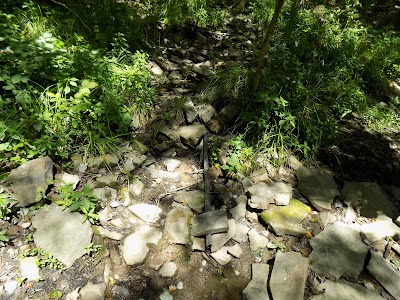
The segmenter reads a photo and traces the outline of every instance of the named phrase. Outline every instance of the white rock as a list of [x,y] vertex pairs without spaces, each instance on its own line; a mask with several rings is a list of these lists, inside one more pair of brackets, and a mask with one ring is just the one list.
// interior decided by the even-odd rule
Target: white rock
[[226,247],[222,247],[217,251],[213,253],[211,253],[211,255],[219,264],[224,265],[228,264],[231,260],[232,258],[228,253],[228,248]]
[[7,294],[11,294],[17,289],[18,285],[18,284],[16,280],[10,280],[12,281],[5,282],[4,285],[4,289],[6,293]]
[[38,281],[40,278],[38,263],[38,259],[35,257],[27,257],[20,260],[20,277],[25,277],[29,281]]
[[265,237],[259,234],[255,229],[251,229],[248,233],[250,243],[250,247],[252,251],[256,251],[261,248],[266,248],[268,244],[269,240]]
[[177,269],[177,265],[173,262],[168,262],[164,263],[159,271],[160,276],[163,277],[173,277],[176,273]]
[[170,158],[166,158],[168,159],[164,159],[164,161],[163,161],[167,169],[167,171],[172,172],[173,172],[180,166],[181,162],[179,160]]
[[172,300],[173,298],[173,296],[168,292],[170,291],[165,291],[160,295],[159,299],[160,297],[160,300]]
[[231,246],[228,247],[228,253],[237,258],[239,258],[243,255],[243,251],[239,244],[235,243],[235,245]]
[[75,189],[80,180],[79,176],[64,172],[62,173],[56,174],[55,177],[56,181],[55,182],[55,186],[58,188],[63,185],[66,185],[70,184],[74,187],[72,188]]
[[161,212],[162,214],[162,209],[155,205],[145,204],[146,203],[142,203],[140,204],[132,205],[127,208],[131,211],[138,217],[144,221],[149,223],[153,223],[157,221],[160,217]]
[[176,285],[177,289],[181,290],[182,289],[183,289],[184,284],[183,283],[181,280],[179,283],[178,281],[177,287]]
[[361,231],[367,238],[370,242],[374,242],[378,241],[387,237],[392,237],[396,236],[400,237],[400,227],[399,227],[393,223],[392,219],[384,215],[378,215],[377,221],[369,224],[365,224],[361,226]]

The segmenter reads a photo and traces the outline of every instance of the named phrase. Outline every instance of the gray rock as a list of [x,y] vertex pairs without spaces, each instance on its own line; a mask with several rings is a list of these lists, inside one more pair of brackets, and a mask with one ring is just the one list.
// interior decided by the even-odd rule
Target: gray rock
[[198,213],[200,213],[203,211],[205,203],[204,200],[204,192],[199,190],[195,190],[193,191],[185,191],[176,193],[174,200],[175,201],[179,203],[187,204],[192,210]]
[[296,199],[291,199],[288,205],[284,206],[278,206],[272,205],[266,210],[261,213],[260,216],[267,224],[271,225],[274,231],[278,235],[286,235],[303,236],[307,231],[299,224],[312,212],[311,208],[303,203]]
[[158,207],[160,206],[143,203],[139,203],[141,204],[132,205],[128,207],[129,210],[142,220],[149,223],[153,223],[157,221],[160,217],[161,212],[162,214],[162,209]]
[[177,269],[178,269],[176,264],[173,262],[167,262],[163,264],[159,271],[160,276],[163,277],[169,277],[167,278],[173,277],[176,273]]
[[182,75],[178,72],[179,71],[173,70],[169,75],[168,77],[173,80],[180,80],[182,79]]
[[89,221],[82,223],[83,217],[80,213],[72,213],[67,209],[63,211],[61,209],[57,204],[52,204],[47,208],[42,208],[36,211],[32,219],[32,225],[36,228],[36,232],[33,235],[34,241],[36,245],[52,255],[64,264],[68,268],[73,264],[75,260],[86,254],[85,247],[90,244],[92,236],[92,231]]
[[161,133],[168,137],[168,138],[176,143],[179,142],[180,138],[180,137],[176,130],[174,130],[166,126],[164,126],[158,131]]
[[195,147],[199,142],[199,141],[207,131],[204,125],[200,124],[193,124],[193,125],[178,127],[178,132],[183,142],[191,146]]
[[206,251],[205,250],[205,238],[194,237],[193,239],[192,250]]
[[292,196],[292,187],[289,185],[282,182],[272,183],[268,183],[260,182],[248,188],[248,192],[252,195],[248,202],[249,206],[253,208],[262,209],[267,209],[268,205],[275,202],[278,205],[288,205],[289,201]]
[[249,188],[253,185],[253,181],[248,177],[245,177],[242,181],[243,188],[245,192],[247,192]]
[[118,188],[119,186],[118,175],[111,174],[107,175],[103,175],[96,179],[96,187],[103,187],[107,186],[113,188]]
[[289,252],[285,253],[278,251],[276,255],[273,269],[270,280],[270,288],[273,299],[280,300],[278,299],[287,300],[300,300],[304,299],[304,293],[307,276],[307,273],[309,260],[303,257],[300,253],[294,252]]
[[106,154],[103,159],[106,166],[112,167],[118,164],[119,160],[117,156],[109,154]]
[[[246,214],[246,204],[244,203],[239,203],[238,205],[233,208],[229,210],[233,218],[237,221],[241,220],[241,219],[245,218]],[[247,202],[247,197],[246,200]]]
[[11,186],[13,196],[21,207],[29,206],[37,201],[36,196],[38,192],[45,192],[48,186],[48,181],[53,180],[53,162],[49,156],[29,161],[15,169],[11,171],[8,177],[8,182]]
[[[195,119],[197,117],[198,113],[195,107],[193,102],[190,100],[189,100],[184,103],[184,107],[183,108],[186,115],[186,117],[189,123],[192,123]],[[179,137],[179,134],[178,135]]]
[[239,223],[236,223],[235,230],[236,231],[234,236],[232,239],[237,242],[240,243],[244,243],[248,241],[248,233],[250,230],[251,229],[247,226]]
[[96,188],[92,190],[92,194],[97,197],[97,198],[103,202],[108,202],[115,201],[117,198],[117,190],[109,187],[106,187],[102,188]]
[[390,81],[389,84],[389,88],[392,93],[400,97],[400,85],[393,81]]
[[235,199],[235,201],[238,205],[241,204],[247,204],[248,201],[247,196],[243,195],[241,195]]
[[329,212],[321,212],[320,214],[320,218],[323,226],[326,227],[330,224],[331,224],[335,223],[337,219],[336,216]]
[[158,169],[153,165],[150,165],[152,166],[146,168],[146,169],[150,174],[151,177],[155,179],[160,178],[165,180],[169,180],[174,182],[178,182],[181,179],[179,174],[178,173],[170,172]]
[[232,258],[228,253],[228,247],[222,247],[217,251],[213,253],[211,253],[211,255],[219,264],[224,265],[228,264],[231,260]]
[[75,189],[80,180],[79,176],[77,175],[70,174],[65,172],[61,173],[59,173],[55,175],[55,185],[58,189],[61,186],[70,184],[71,185],[73,186],[73,189]]
[[266,168],[262,168],[254,171],[252,173],[249,177],[250,177],[253,183],[266,182],[271,182],[270,176],[269,173]]
[[91,282],[88,282],[85,286],[80,289],[79,295],[79,299],[82,300],[103,300],[106,288],[106,285],[103,283],[95,284]]
[[227,249],[228,253],[237,258],[239,258],[243,255],[243,251],[239,244],[236,243],[232,246],[227,247]]
[[139,166],[143,164],[143,163],[147,158],[147,156],[137,151],[132,150],[129,152],[124,154],[125,158],[126,156],[127,161],[131,162],[134,166]]
[[324,231],[311,239],[310,244],[312,246],[313,250],[310,256],[310,264],[313,270],[319,274],[331,277],[338,279],[342,276],[357,278],[364,266],[364,261],[369,249],[361,240],[359,227],[347,225],[341,222],[337,222],[324,229]]
[[398,210],[392,202],[386,195],[382,190],[378,184],[374,182],[345,182],[342,193],[345,197],[345,203],[352,207],[356,206],[361,207],[360,212],[362,216],[370,218],[376,218],[380,214],[384,214],[392,218],[396,218],[399,214]]
[[199,236],[223,232],[227,232],[229,227],[228,224],[228,220],[226,211],[222,210],[215,210],[217,211],[212,211],[201,214],[193,217],[192,222],[192,236]]
[[371,255],[371,258],[367,266],[367,269],[376,280],[397,300],[400,300],[400,284],[399,286],[400,278],[400,273],[394,270],[391,264],[388,260],[384,259],[382,253],[373,251],[370,251]]
[[163,160],[163,161],[167,169],[167,171],[172,172],[174,172],[180,165],[181,163],[182,162],[176,159],[168,158],[166,159]]
[[122,286],[116,285],[114,286],[113,286],[111,291],[112,295],[112,299],[119,300],[129,300],[130,298],[131,293],[128,288]]
[[385,300],[380,295],[360,285],[348,282],[342,281],[335,282],[330,280],[327,280],[316,287],[317,292],[318,291],[322,293],[309,299],[312,300],[347,300],[351,299],[374,300]]
[[142,264],[145,260],[150,249],[147,246],[148,243],[157,244],[162,237],[162,233],[158,229],[147,226],[142,226],[141,228],[133,233],[126,237],[120,249],[123,257],[127,265],[138,265]]
[[228,222],[229,230],[225,233],[220,233],[214,234],[212,235],[211,246],[211,252],[215,252],[221,248],[223,246],[234,236],[236,231],[235,220],[233,219],[229,219]]
[[269,265],[265,264],[252,264],[251,269],[252,267],[252,277],[250,281],[246,287],[242,292],[242,296],[243,300],[268,300],[270,299],[268,295],[267,286],[268,277],[269,271]]
[[141,179],[136,178],[132,180],[132,181],[129,185],[129,192],[135,197],[136,197],[140,196],[144,187],[144,184],[139,180]]
[[223,108],[218,114],[218,116],[222,121],[223,123],[227,124],[231,123],[238,114],[239,114],[240,110],[238,107],[232,104],[229,104]]
[[187,245],[191,244],[190,233],[190,226],[193,215],[188,209],[174,208],[168,214],[165,222],[164,235],[169,243],[173,243]]
[[252,251],[256,251],[261,248],[266,248],[269,242],[268,238],[259,234],[255,229],[251,229],[248,233],[250,244],[250,248]]
[[212,71],[210,67],[206,66],[203,62],[196,64],[192,66],[192,71],[198,74],[205,76],[210,76],[214,74]]
[[131,149],[135,151],[142,155],[146,153],[149,149],[148,147],[139,141],[137,140],[133,140],[130,145]]
[[213,106],[208,104],[203,104],[195,107],[198,115],[202,120],[205,123],[209,122],[216,112]]
[[299,191],[312,203],[315,208],[321,211],[326,211],[331,209],[331,205],[335,197],[340,194],[338,190],[335,182],[332,175],[323,169],[313,168],[300,167],[297,172],[297,176],[299,181],[298,186]]
[[92,228],[94,233],[107,238],[114,240],[121,240],[123,236],[123,235],[117,232],[112,232],[100,226],[92,226]]
[[366,237],[370,242],[375,242],[383,239],[387,237],[395,237],[395,241],[400,238],[400,228],[393,223],[392,219],[384,215],[379,215],[376,221],[372,223],[366,224],[361,225],[361,231]]
[[150,72],[155,75],[161,75],[163,74],[163,70],[154,62],[151,62]]
[[97,157],[89,157],[87,161],[87,164],[89,168],[99,168],[104,165],[103,158],[99,156]]
[[247,219],[251,222],[257,222],[258,220],[258,214],[256,212],[246,211],[246,219]]

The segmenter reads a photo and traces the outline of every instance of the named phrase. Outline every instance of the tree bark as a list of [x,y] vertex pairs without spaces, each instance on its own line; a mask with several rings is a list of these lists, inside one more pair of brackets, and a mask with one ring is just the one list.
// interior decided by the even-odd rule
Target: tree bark
[[272,19],[267,28],[262,46],[260,50],[257,65],[256,72],[255,74],[251,91],[253,95],[254,94],[258,91],[262,72],[264,65],[265,56],[267,55],[269,48],[270,41],[275,27],[276,25],[285,0],[276,0],[275,7]]

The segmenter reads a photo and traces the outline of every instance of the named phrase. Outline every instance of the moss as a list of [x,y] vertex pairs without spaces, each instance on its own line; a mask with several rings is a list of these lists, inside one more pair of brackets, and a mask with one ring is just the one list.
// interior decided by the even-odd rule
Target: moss
[[262,212],[260,216],[262,220],[269,224],[276,222],[295,222],[299,223],[305,219],[312,211],[312,209],[298,200],[292,198],[289,202],[289,204],[285,206],[272,206],[268,209]]

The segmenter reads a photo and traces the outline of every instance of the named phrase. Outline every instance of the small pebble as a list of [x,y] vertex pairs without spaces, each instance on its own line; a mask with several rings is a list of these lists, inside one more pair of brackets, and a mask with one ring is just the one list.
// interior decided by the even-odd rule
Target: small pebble
[[178,282],[177,287],[177,289],[181,290],[182,288],[183,290],[183,282]]
[[206,266],[207,265],[207,261],[205,260],[202,261],[202,266]]
[[240,272],[237,270],[235,270],[235,275],[238,276],[240,275]]
[[200,273],[203,272],[203,268],[200,268],[199,271]]
[[110,207],[115,208],[120,206],[120,203],[116,201],[112,201],[111,203],[110,201]]

